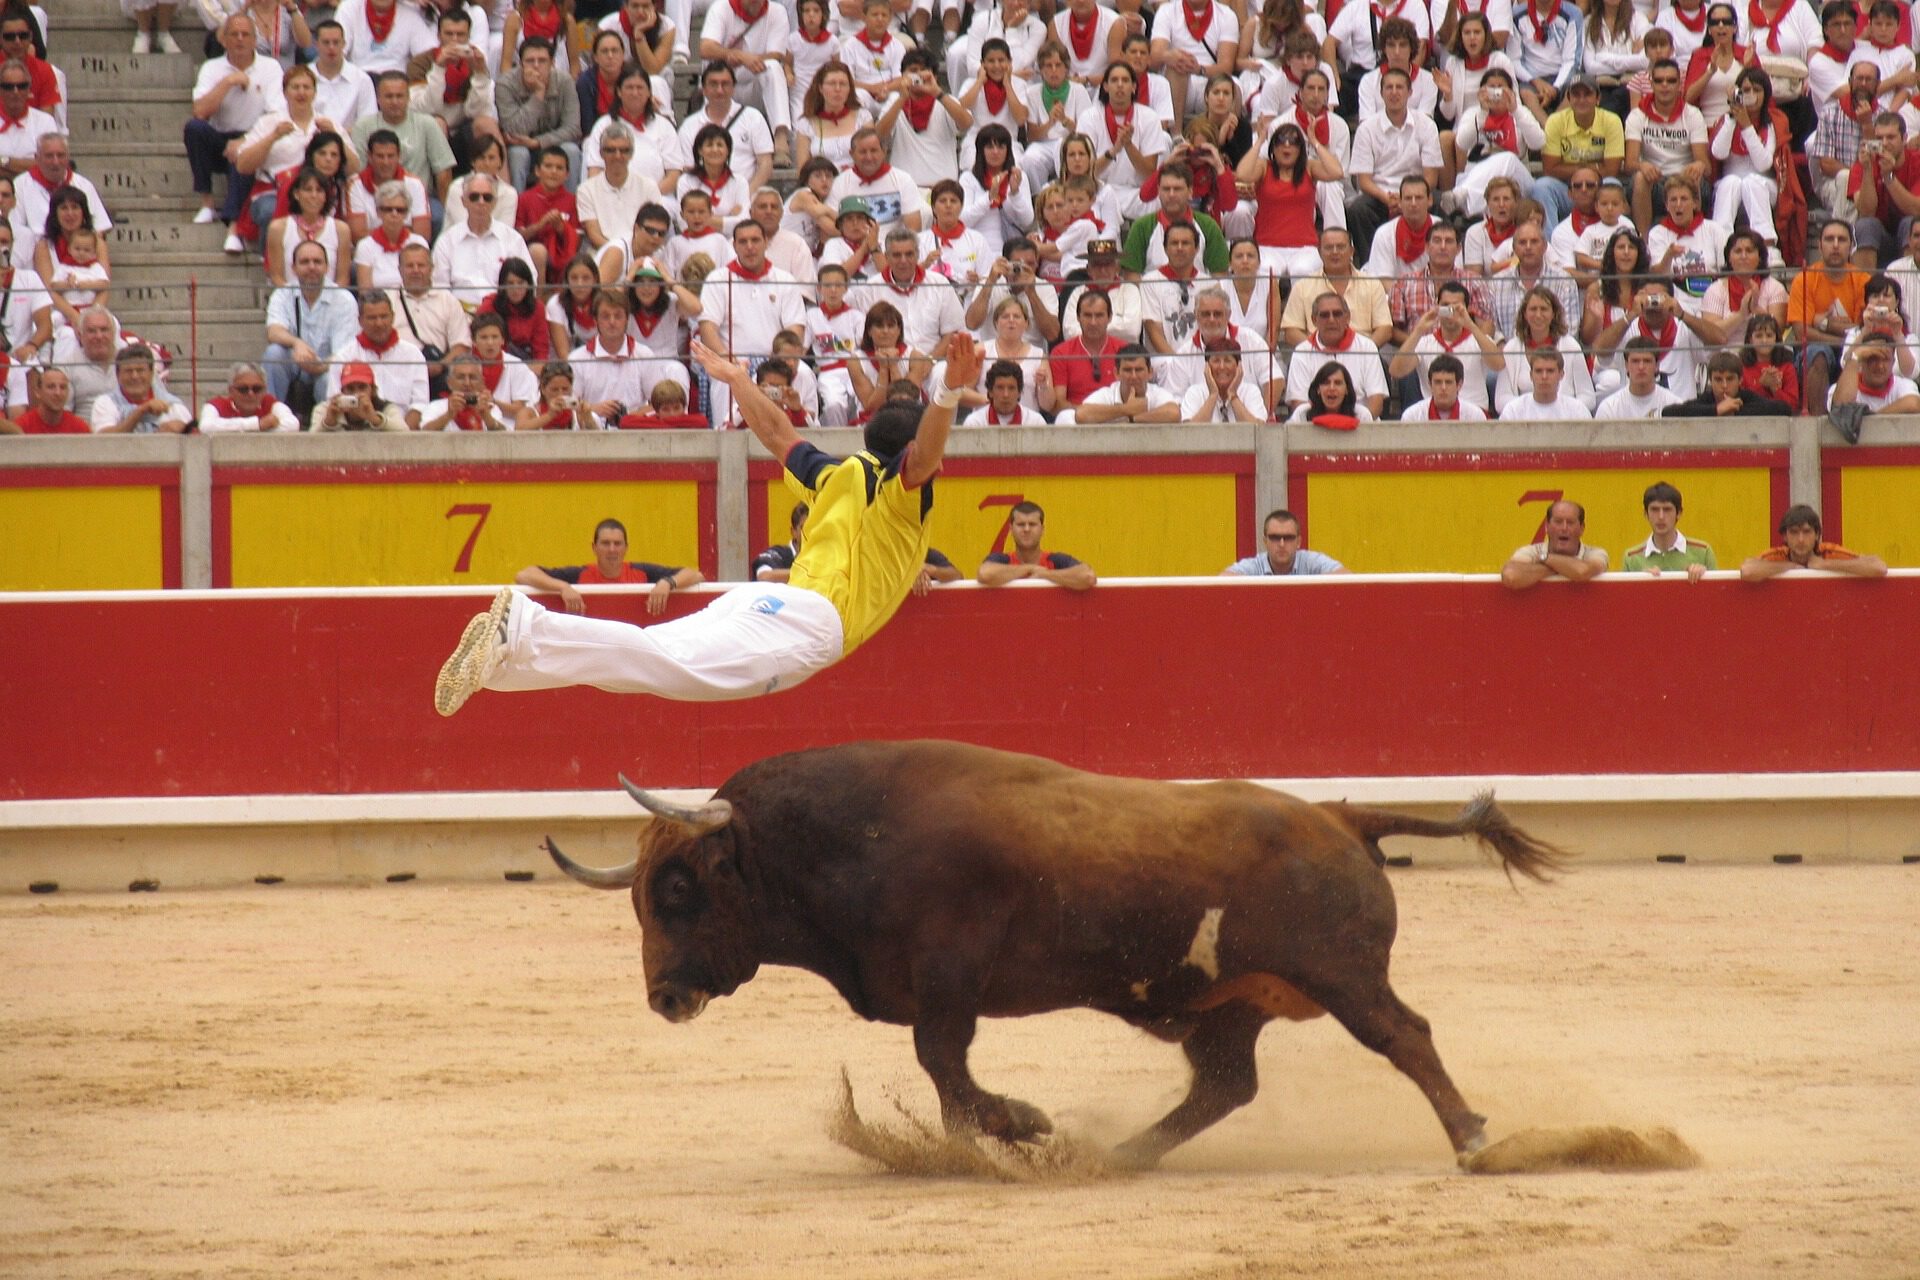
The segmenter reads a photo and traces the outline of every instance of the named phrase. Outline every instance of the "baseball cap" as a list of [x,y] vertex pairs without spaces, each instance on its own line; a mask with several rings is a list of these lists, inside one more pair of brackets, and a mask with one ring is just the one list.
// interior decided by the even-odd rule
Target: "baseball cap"
[[371,366],[363,361],[345,364],[341,372],[339,385],[343,387],[357,383],[373,384],[375,380]]
[[1574,77],[1566,89],[1569,94],[1578,89],[1583,89],[1598,94],[1598,84],[1591,75],[1583,74]]
[[664,272],[651,260],[645,260],[633,273],[633,279],[650,278],[664,280]]
[[871,218],[872,216],[869,204],[863,197],[855,196],[847,196],[840,203],[838,211],[839,216],[855,214]]

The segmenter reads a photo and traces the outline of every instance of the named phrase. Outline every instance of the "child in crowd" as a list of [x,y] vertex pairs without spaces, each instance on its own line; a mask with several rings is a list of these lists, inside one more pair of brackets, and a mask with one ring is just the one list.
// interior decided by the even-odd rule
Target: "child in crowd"
[[547,283],[560,283],[563,272],[577,253],[583,235],[574,192],[568,190],[569,159],[559,146],[545,146],[538,152],[535,164],[536,184],[519,198],[515,226],[528,244],[538,279]]
[[711,424],[701,416],[689,412],[686,389],[676,380],[669,378],[658,383],[651,393],[648,412],[624,415],[617,425],[623,429],[708,429]]
[[1743,352],[1742,385],[1760,395],[1799,407],[1801,400],[1793,349],[1781,343],[1780,323],[1770,314],[1762,312],[1751,316],[1747,326],[1747,345]]

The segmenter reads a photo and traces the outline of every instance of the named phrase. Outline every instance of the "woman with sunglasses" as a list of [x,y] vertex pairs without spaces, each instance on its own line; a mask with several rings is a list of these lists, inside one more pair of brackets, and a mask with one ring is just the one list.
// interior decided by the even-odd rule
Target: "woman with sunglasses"
[[1318,251],[1315,219],[1319,182],[1339,183],[1345,174],[1329,147],[1309,138],[1294,120],[1286,119],[1273,130],[1264,157],[1253,151],[1242,161],[1239,178],[1252,185],[1254,208],[1253,241],[1258,245],[1263,273],[1296,280],[1318,276],[1322,265]]
[[410,225],[410,202],[404,185],[396,181],[381,184],[374,195],[378,223],[355,247],[352,260],[355,284],[360,290],[401,288],[402,284],[400,265],[401,251],[409,245],[431,246]]
[[1716,2],[1709,6],[1706,17],[1706,41],[1693,54],[1687,66],[1685,100],[1700,109],[1710,130],[1727,115],[1731,101],[1735,79],[1744,68],[1755,65],[1757,61],[1752,47],[1737,44],[1738,21],[1735,9],[1729,4]]

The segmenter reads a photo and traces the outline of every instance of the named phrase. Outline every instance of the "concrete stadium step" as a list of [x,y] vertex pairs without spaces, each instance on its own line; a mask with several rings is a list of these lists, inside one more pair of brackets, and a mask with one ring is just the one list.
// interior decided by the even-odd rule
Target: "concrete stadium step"
[[63,56],[62,63],[68,74],[70,95],[75,102],[123,96],[125,90],[175,90],[183,115],[201,60],[187,55],[133,55],[122,48],[117,52],[94,52]]
[[222,248],[227,229],[219,222],[195,226],[191,221],[199,207],[198,198],[188,195],[171,197],[128,196],[112,200],[111,211],[115,224],[112,240],[116,271],[134,256],[147,257],[171,252],[216,253]]
[[[71,12],[64,4],[52,15],[50,43],[55,59],[73,75],[72,60],[84,54],[129,54],[136,29],[115,2],[92,12],[93,6],[80,0]],[[185,12],[186,5],[176,10],[171,30],[182,51],[179,55],[157,54],[151,56],[182,59],[197,67],[201,58],[206,32],[198,18]]]
[[122,284],[117,268],[112,296],[115,310],[151,314],[175,322],[186,322],[197,309],[204,324],[210,316],[229,318],[236,313],[248,313],[262,323],[271,286],[258,269],[248,270],[245,278],[209,279],[185,271],[166,278],[154,278]]
[[190,108],[183,91],[165,88],[133,89],[129,88],[101,97],[82,97],[76,92],[68,108],[70,137],[76,154],[104,146],[146,146],[156,143],[181,144],[184,155],[183,128]]
[[111,212],[125,198],[151,196],[193,199],[191,178],[183,143],[174,142],[132,147],[124,143],[74,145],[74,165],[96,185]]

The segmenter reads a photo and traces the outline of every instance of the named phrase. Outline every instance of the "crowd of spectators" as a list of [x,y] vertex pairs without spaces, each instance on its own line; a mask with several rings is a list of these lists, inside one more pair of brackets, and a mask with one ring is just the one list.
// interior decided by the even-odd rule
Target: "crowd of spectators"
[[[1861,414],[1920,408],[1920,257],[1915,32],[1904,2],[1550,0],[1518,7],[1503,0],[1113,0],[445,0],[195,0],[210,25],[183,135],[203,223],[224,223],[228,252],[257,257],[273,288],[247,381],[263,369],[269,413],[215,416],[263,429],[509,430],[738,424],[726,396],[685,359],[693,337],[748,364],[801,426],[856,424],[887,400],[924,398],[955,332],[976,333],[988,356],[962,410],[966,425],[1296,420],[1336,429],[1371,420],[1538,420],[1827,411],[1856,435]],[[137,342],[113,320],[107,208],[71,163],[43,16],[12,0],[0,12],[0,152],[13,246],[4,317],[12,408],[40,404],[38,370],[67,366],[71,414],[101,430],[192,430],[158,406],[168,374],[158,352],[146,412],[118,357]],[[126,0],[136,54],[173,55],[172,5]],[[676,67],[694,88],[675,101]]]

